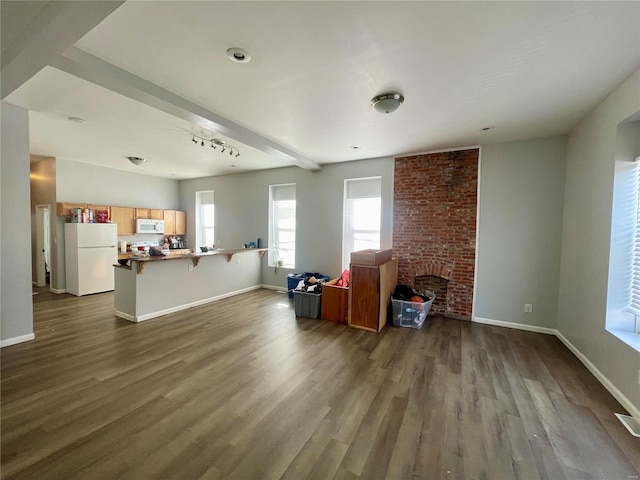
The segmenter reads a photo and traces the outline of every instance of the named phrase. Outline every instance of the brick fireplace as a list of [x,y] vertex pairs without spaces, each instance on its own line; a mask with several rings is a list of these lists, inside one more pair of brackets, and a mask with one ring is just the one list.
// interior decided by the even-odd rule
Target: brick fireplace
[[478,164],[479,149],[471,149],[395,158],[394,191],[393,250],[399,261],[398,283],[411,285],[418,290],[431,290],[437,297],[432,308],[432,313],[460,319],[471,320],[475,258]]

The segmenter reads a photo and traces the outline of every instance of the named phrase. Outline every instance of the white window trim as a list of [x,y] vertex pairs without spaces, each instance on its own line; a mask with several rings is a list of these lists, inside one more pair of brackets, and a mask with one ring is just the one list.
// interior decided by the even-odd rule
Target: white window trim
[[[349,269],[350,265],[346,258],[347,244],[347,237],[348,223],[347,214],[348,202],[351,198],[348,197],[348,186],[350,182],[372,180],[376,179],[380,181],[380,196],[376,198],[382,199],[382,176],[377,176],[361,177],[344,179],[343,188],[343,218],[342,241],[341,261],[343,269]],[[379,220],[379,227],[378,231],[379,237],[379,242],[381,242],[382,233],[381,229],[382,223],[382,217]]]
[[203,229],[201,217],[201,205],[202,207],[201,198],[202,194],[211,192],[212,200],[212,204],[214,207],[214,223],[212,227],[214,234],[214,238],[211,245],[205,245],[211,248],[215,242],[215,201],[214,190],[204,190],[202,191],[196,191],[195,212],[195,225],[196,229],[195,234],[195,241],[196,247],[205,246],[204,244],[205,240],[202,234]]
[[640,156],[635,158],[635,174],[636,198],[635,205],[636,209],[635,216],[634,237],[632,275],[630,290],[629,310],[635,317],[634,334],[640,334]]
[[[268,261],[268,266],[275,266],[283,268],[295,269],[295,253],[296,247],[294,243],[294,264],[289,264],[285,263],[281,265],[277,265],[280,255],[277,254],[278,250],[278,245],[276,245],[275,237],[274,214],[274,190],[278,187],[293,187],[295,191],[293,200],[296,202],[296,213],[297,211],[297,196],[296,183],[287,183],[281,184],[269,185],[269,211],[268,226],[269,230],[268,235],[269,240]],[[292,232],[296,232],[297,226]]]

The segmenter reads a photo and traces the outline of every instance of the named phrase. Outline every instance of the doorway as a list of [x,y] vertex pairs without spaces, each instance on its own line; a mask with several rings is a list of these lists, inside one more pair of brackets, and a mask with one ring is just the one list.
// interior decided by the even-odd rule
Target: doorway
[[51,284],[50,237],[50,205],[45,205],[36,205],[36,253],[35,257],[36,265],[36,284],[39,288]]

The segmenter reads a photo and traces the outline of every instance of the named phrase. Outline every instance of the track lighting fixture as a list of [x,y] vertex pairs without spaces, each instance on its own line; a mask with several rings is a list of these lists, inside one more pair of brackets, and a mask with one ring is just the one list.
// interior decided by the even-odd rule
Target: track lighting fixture
[[239,157],[240,155],[238,148],[231,146],[225,144],[227,143],[223,140],[214,138],[209,139],[196,135],[192,134],[192,142],[197,145],[199,142],[201,147],[205,147],[205,142],[210,143],[211,149],[212,147],[215,151],[219,145],[221,148],[220,152],[223,153],[226,151],[229,151],[229,155],[232,156]]

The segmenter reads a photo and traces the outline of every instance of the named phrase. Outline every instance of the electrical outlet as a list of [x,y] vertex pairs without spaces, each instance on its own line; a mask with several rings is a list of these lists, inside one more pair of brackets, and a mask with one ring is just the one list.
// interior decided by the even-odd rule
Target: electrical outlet
[[236,264],[240,264],[241,263],[239,258],[236,259]]
[[524,313],[532,313],[532,304],[525,304],[524,307]]
[[188,271],[191,271],[189,272],[193,271],[194,267],[192,264],[188,266]]

